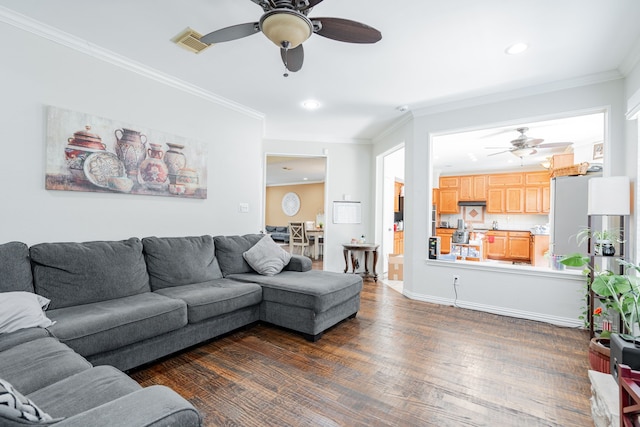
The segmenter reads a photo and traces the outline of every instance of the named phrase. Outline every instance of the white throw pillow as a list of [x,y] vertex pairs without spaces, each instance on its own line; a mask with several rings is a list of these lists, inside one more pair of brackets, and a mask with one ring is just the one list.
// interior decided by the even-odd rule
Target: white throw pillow
[[0,407],[6,409],[2,412],[16,420],[24,420],[26,425],[35,425],[31,422],[47,422],[60,421],[61,419],[54,420],[47,414],[40,409],[30,400],[17,391],[11,384],[4,380],[0,379]]
[[291,255],[272,240],[271,236],[265,235],[260,241],[247,251],[243,253],[243,257],[252,268],[261,275],[272,276],[279,273],[290,261]]
[[26,292],[4,292],[0,294],[0,333],[7,333],[16,331],[24,328],[39,327],[45,328],[55,323],[47,318],[43,310],[48,307],[50,300],[34,293]]

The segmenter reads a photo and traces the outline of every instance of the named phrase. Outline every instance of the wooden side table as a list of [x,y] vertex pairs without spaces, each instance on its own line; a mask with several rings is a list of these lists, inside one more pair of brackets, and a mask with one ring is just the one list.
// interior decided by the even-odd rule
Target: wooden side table
[[[356,274],[356,266],[357,262],[355,252],[364,252],[364,265],[365,271],[363,274],[363,278],[367,278],[371,277],[376,283],[378,276],[376,272],[376,268],[378,257],[378,252],[379,244],[371,243],[352,243],[348,244],[343,244],[343,251],[345,262],[345,268],[344,273],[349,272],[349,258],[351,259],[352,273]],[[369,271],[368,264],[369,253],[373,253],[372,275]]]

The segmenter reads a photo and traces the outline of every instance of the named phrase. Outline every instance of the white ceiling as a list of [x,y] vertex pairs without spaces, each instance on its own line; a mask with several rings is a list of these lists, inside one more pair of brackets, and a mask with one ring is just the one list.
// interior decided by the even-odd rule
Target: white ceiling
[[[313,17],[341,17],[362,22],[381,30],[383,37],[379,43],[371,45],[342,43],[315,35],[305,42],[305,64],[301,71],[284,78],[278,48],[260,34],[214,46],[197,55],[177,47],[170,40],[188,26],[203,34],[231,25],[259,21],[262,9],[250,0],[116,0],[103,2],[80,0],[0,0],[0,17],[16,12],[51,27],[49,32],[60,31],[101,51],[106,50],[265,115],[265,138],[274,139],[338,141],[371,140],[402,116],[397,106],[406,105],[412,110],[467,98],[605,73],[610,76],[624,76],[640,54],[640,0],[435,0],[385,1],[323,0],[309,15]],[[532,47],[520,56],[507,56],[503,49],[517,41],[526,41]],[[322,103],[321,109],[310,112],[300,108],[301,101],[314,97]]]
[[266,161],[266,186],[290,184],[300,184],[321,183],[325,182],[326,174],[326,157],[290,156],[273,156],[269,155]]

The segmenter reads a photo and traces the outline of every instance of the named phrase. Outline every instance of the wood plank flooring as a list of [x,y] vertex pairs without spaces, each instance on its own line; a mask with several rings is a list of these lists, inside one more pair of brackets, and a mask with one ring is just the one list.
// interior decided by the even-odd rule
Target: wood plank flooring
[[233,333],[130,373],[141,385],[163,384],[171,387],[191,402],[203,414],[205,426],[563,426],[593,426],[589,407],[590,387],[587,374],[588,333],[584,331],[410,300],[383,284],[366,281],[364,286],[361,309],[356,318],[345,321],[330,330],[316,343],[307,342],[298,334],[267,325],[260,325]]

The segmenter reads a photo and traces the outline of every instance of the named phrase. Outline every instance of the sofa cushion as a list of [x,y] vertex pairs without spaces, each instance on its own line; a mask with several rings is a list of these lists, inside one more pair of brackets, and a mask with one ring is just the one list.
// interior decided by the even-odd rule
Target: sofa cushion
[[265,230],[268,234],[269,233],[275,232],[277,227],[275,226],[271,226],[267,225],[266,227],[265,225]]
[[0,333],[8,333],[23,329],[37,327],[45,328],[53,324],[51,320],[47,318],[44,312],[50,301],[48,299],[30,292],[5,292],[0,294]]
[[167,288],[154,292],[172,298],[180,299],[187,304],[188,321],[192,324],[246,307],[259,304],[262,299],[262,289],[258,284],[243,283],[226,279],[219,279],[210,282]]
[[0,334],[0,352],[4,351],[20,344],[41,338],[48,337],[50,336],[49,332],[43,328],[36,327],[36,328],[21,329],[10,333]]
[[81,372],[29,394],[27,397],[37,403],[50,415],[54,417],[70,417],[132,393],[142,388],[138,383],[122,372],[111,366],[99,366]]
[[263,287],[263,300],[275,302],[292,306],[307,308],[317,313],[323,312],[359,294],[362,289],[362,278],[358,275],[315,270],[304,272],[284,271],[276,276],[265,276],[254,274],[235,274],[228,277],[234,280],[257,283]]
[[282,233],[288,233],[289,231],[288,227],[286,226],[276,226],[275,231],[275,232]]
[[222,272],[225,277],[230,274],[245,273],[253,272],[253,268],[243,259],[243,254],[257,243],[264,236],[260,234],[250,234],[242,236],[217,236],[214,238],[216,255]]
[[33,264],[34,284],[37,293],[51,300],[49,309],[54,309],[115,299],[150,291],[149,280],[143,255],[141,242],[137,237],[122,241],[102,241],[79,243],[44,243],[35,245],[30,248],[30,253]]
[[175,286],[187,285],[222,278],[222,274],[215,255],[213,236],[201,236],[199,237],[181,237],[169,238],[147,237],[142,240],[145,258],[150,279],[151,290],[155,290]]
[[31,400],[27,398],[19,392],[7,381],[0,379],[0,420],[6,416],[8,422],[22,422],[26,424],[45,422],[54,420],[53,418],[42,410]]
[[20,344],[0,353],[0,377],[8,381],[19,390],[26,395],[75,374],[91,368],[91,364],[84,358],[67,346],[61,343],[55,338],[47,337]]
[[52,310],[48,312],[49,317],[57,323],[48,329],[53,335],[85,357],[106,351],[112,350],[181,328],[187,324],[187,315],[186,304],[182,301],[149,292],[118,299]]
[[30,260],[29,259],[29,250],[26,244],[19,242],[11,242],[0,245],[0,292],[15,291],[23,291],[34,292]]
[[289,262],[291,258],[291,254],[287,252],[274,242],[270,235],[265,235],[262,239],[247,251],[243,253],[243,257],[252,268],[258,273],[263,275],[272,276],[279,273]]

